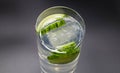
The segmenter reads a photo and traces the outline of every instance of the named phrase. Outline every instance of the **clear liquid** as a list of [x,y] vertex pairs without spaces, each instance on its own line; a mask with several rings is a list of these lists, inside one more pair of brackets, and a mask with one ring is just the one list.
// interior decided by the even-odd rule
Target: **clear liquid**
[[65,25],[56,29],[50,31],[44,35],[43,36],[39,35],[38,38],[38,45],[40,60],[41,65],[42,73],[74,73],[75,67],[76,69],[76,65],[78,61],[78,60],[80,53],[77,58],[71,62],[66,64],[53,64],[49,62],[47,58],[51,53],[52,52],[57,52],[61,53],[58,51],[57,51],[59,46],[63,45],[67,43],[72,42],[74,41],[78,46],[83,38],[83,31],[82,27],[79,22],[74,19],[74,18],[69,16],[69,17],[64,18],[64,19],[66,23]]
[[50,31],[45,35],[41,36],[42,43],[45,47],[51,51],[58,49],[56,48],[58,47],[65,44],[73,41],[78,44],[79,44],[79,43],[83,37],[83,32],[82,28],[78,22],[73,18],[69,16],[70,17],[64,18],[64,19],[66,23],[65,25],[54,30]]

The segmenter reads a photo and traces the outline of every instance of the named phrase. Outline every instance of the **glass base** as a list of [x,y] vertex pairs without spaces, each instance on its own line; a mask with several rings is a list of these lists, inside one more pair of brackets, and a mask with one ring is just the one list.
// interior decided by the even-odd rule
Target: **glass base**
[[[51,73],[77,73],[73,71],[76,71],[74,70],[72,71],[66,71],[68,72],[64,71],[66,72],[60,71],[54,71]],[[42,70],[41,73],[50,73],[52,72],[47,72],[44,70]]]

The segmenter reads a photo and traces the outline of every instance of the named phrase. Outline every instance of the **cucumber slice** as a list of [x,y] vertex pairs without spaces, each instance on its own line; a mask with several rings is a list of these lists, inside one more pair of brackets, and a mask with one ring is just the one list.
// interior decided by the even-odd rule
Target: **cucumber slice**
[[59,19],[55,21],[56,22],[51,23],[43,28],[41,30],[41,34],[43,35],[50,31],[60,27],[64,25],[65,25],[65,21],[63,19]]
[[52,52],[50,56],[47,57],[47,58],[50,63],[57,64],[65,64],[71,62],[75,59],[76,59],[76,58],[78,55],[80,51],[79,46],[77,49],[76,47],[76,43],[74,42],[70,42],[70,43],[63,45],[59,47],[58,51],[62,52],[66,52],[67,53],[62,53]]
[[[58,20],[68,16],[69,15],[63,14],[53,14],[51,15],[50,15],[46,17],[37,25],[36,30],[36,31],[39,35],[41,30],[44,26],[46,26],[51,23]],[[44,32],[45,34],[46,31],[41,32],[43,33]]]

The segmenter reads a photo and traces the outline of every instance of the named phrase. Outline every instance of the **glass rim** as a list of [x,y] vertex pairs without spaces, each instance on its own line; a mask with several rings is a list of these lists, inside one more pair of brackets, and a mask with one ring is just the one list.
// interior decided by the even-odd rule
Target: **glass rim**
[[[76,47],[77,47],[81,46],[81,44],[84,38],[86,29],[85,28],[85,23],[81,15],[75,10],[69,7],[65,6],[54,6],[50,7],[42,11],[37,18],[37,20],[35,26],[35,30],[40,22],[40,19],[43,14],[44,16],[44,13],[52,9],[61,9],[62,8],[67,9],[75,13],[75,15],[78,15],[76,16],[80,18],[78,19],[80,19],[82,23],[81,22],[82,27],[83,31],[83,37],[79,42]],[[56,12],[56,14],[57,14],[57,13]],[[44,18],[43,17],[43,19],[44,19]],[[41,19],[41,21],[42,21],[42,20]],[[79,21],[78,22],[80,23]]]

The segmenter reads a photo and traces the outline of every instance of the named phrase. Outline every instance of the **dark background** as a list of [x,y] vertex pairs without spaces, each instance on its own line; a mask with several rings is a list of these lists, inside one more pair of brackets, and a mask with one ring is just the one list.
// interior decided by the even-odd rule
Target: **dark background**
[[36,38],[35,31],[35,25],[37,17],[43,10],[49,7],[54,6],[58,6],[62,5],[70,7],[74,9],[79,12],[85,21],[86,25],[86,33],[85,37],[81,51],[81,55],[79,61],[77,69],[77,73],[120,73],[120,31],[120,1],[118,0],[82,0],[78,1],[74,0],[0,0],[0,73],[40,73],[40,69],[39,58],[37,52]]

